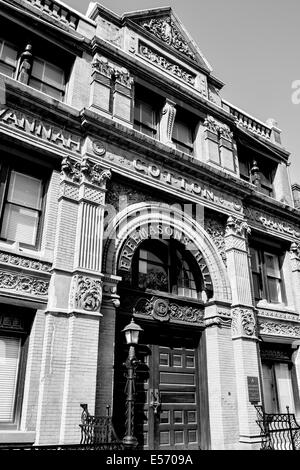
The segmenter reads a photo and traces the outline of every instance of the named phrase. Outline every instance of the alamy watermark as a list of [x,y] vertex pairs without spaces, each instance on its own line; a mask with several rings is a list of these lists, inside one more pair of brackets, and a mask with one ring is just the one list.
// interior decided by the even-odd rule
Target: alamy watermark
[[294,90],[292,93],[292,98],[291,96],[292,102],[293,104],[298,105],[300,104],[300,80],[296,80],[292,82],[292,90]]

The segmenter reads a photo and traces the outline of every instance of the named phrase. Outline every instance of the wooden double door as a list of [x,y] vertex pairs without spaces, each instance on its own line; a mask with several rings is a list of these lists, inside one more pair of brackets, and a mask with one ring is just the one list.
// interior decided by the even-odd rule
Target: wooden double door
[[[140,446],[144,449],[175,450],[207,448],[208,435],[208,411],[206,404],[204,389],[205,374],[200,373],[206,368],[206,364],[201,364],[201,353],[199,345],[200,334],[192,336],[188,331],[184,333],[161,326],[157,328],[152,328],[147,324],[142,341],[144,345],[138,348],[137,357],[141,360],[141,364],[137,371],[136,380],[135,431]],[[124,377],[118,376],[115,382],[115,413],[117,413],[119,424],[121,416],[125,414],[124,403],[125,395],[123,391],[125,387]],[[123,350],[123,361],[127,352]]]

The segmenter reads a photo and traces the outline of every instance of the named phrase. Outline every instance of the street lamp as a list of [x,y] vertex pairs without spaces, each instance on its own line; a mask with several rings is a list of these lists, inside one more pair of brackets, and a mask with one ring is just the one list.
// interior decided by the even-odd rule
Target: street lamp
[[133,317],[131,321],[122,331],[125,334],[126,342],[129,346],[129,351],[127,359],[124,365],[125,365],[127,370],[126,377],[127,378],[125,391],[126,395],[126,431],[123,440],[123,444],[128,448],[135,448],[138,443],[136,438],[134,435],[134,410],[135,388],[136,369],[139,363],[135,355],[135,347],[138,343],[139,335],[143,330],[140,326],[135,323]]

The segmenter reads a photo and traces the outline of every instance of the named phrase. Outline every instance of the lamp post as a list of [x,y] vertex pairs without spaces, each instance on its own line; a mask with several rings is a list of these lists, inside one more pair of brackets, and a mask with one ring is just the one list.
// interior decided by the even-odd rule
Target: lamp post
[[126,395],[126,431],[123,440],[125,447],[130,449],[136,447],[138,443],[136,438],[134,435],[134,411],[135,389],[135,385],[136,369],[139,362],[136,358],[135,353],[135,346],[138,344],[139,334],[143,329],[135,323],[133,317],[131,322],[121,331],[125,333],[126,342],[129,346],[129,351],[127,359],[124,365],[125,365],[127,370],[126,377],[127,378],[125,391]]

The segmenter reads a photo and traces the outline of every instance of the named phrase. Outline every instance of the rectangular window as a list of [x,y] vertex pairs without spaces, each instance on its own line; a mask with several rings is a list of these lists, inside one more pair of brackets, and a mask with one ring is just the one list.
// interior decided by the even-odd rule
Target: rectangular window
[[21,347],[21,339],[12,337],[0,336],[0,427],[2,423],[13,423],[14,419],[15,406],[17,389],[18,372],[19,368]]
[[42,207],[43,184],[41,179],[12,170],[8,174],[6,181],[6,188],[2,211],[2,219],[0,237],[6,241],[17,242],[36,247]]
[[1,39],[0,40],[0,72],[13,78],[15,75],[17,63],[17,59],[18,51],[16,47],[12,44],[8,42]]
[[176,117],[175,120],[173,129],[172,140],[175,144],[177,149],[188,154],[192,155],[194,150],[194,144],[193,127],[184,119],[180,117]]
[[254,248],[250,248],[252,276],[255,300],[258,301],[264,299],[271,303],[283,303],[283,287],[280,266],[280,257],[276,254]]
[[32,70],[31,75],[29,82],[29,86],[30,86],[51,96],[59,100],[63,99],[65,92],[65,78],[64,71],[59,67],[49,62],[39,58],[35,58],[33,62]]
[[295,403],[292,382],[291,365],[287,363],[282,363],[262,362],[263,380],[264,405],[266,413],[286,413],[287,411],[286,407],[288,406],[291,413],[295,413]]
[[153,104],[137,97],[135,98],[134,117],[134,129],[135,129],[151,137],[156,138],[159,136],[157,131],[158,127],[157,118],[157,113],[156,109]]

